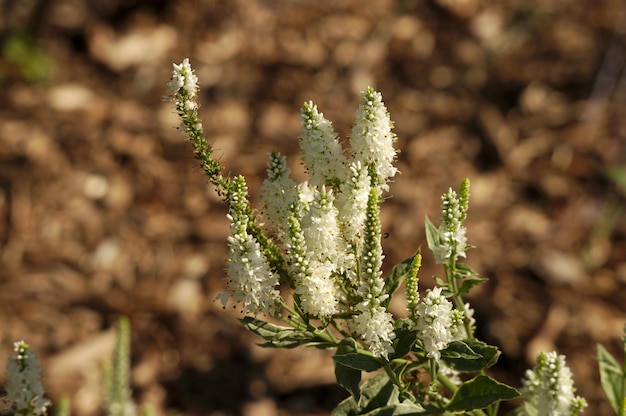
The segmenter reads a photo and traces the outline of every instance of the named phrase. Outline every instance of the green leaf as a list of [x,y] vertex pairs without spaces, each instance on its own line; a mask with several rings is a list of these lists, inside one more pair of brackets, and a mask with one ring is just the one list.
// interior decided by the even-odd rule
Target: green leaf
[[400,403],[389,406],[385,406],[377,409],[365,414],[364,416],[401,416],[399,415],[408,416],[425,416],[431,414],[427,412],[426,413],[425,409],[418,405],[413,403],[408,402],[406,403]]
[[359,351],[353,338],[345,338],[340,344],[337,353],[333,356],[333,360],[337,363],[352,368],[356,370],[369,372],[377,370],[382,367],[383,363],[377,358],[370,353],[365,351]]
[[356,370],[350,367],[341,364],[335,361],[335,376],[338,384],[348,391],[355,400],[360,400],[360,388],[361,376],[362,374],[360,370]]
[[386,373],[382,372],[367,380],[361,387],[361,397],[358,403],[362,414],[387,406],[394,405],[399,403],[399,394],[397,389],[396,389]]
[[444,297],[449,297],[453,295],[450,291],[446,289],[447,287],[447,282],[444,280],[438,277],[434,276],[434,278],[436,285],[443,288],[442,295],[443,293]]
[[334,361],[351,368],[362,371],[370,372],[375,371],[382,367],[383,364],[376,358],[370,354],[365,353],[361,352],[357,352],[357,353],[337,354],[333,356]]
[[456,262],[455,277],[458,279],[463,278],[467,278],[478,277],[478,273],[466,264],[461,262]]
[[441,358],[447,365],[457,371],[464,372],[476,372],[481,371],[492,366],[497,362],[500,352],[497,348],[476,339],[469,339],[467,340],[451,342],[447,348],[441,352]]
[[293,348],[301,346],[315,346],[320,348],[324,348],[333,346],[332,344],[322,339],[312,332],[299,330],[293,328],[280,326],[251,317],[247,316],[240,320],[246,329],[262,338],[267,342],[259,345],[263,347],[282,348]]
[[[360,385],[362,373],[361,371],[345,365],[338,361],[334,360],[335,368],[335,376],[338,383],[340,385],[348,391],[355,400],[355,408],[360,396]],[[342,340],[338,347],[336,354],[346,354],[356,351],[356,341],[350,337]]]
[[435,248],[439,246],[440,239],[439,228],[435,227],[428,217],[425,217],[425,230],[427,241],[428,246],[432,253]]
[[452,341],[446,349],[441,351],[441,356],[447,358],[451,359],[474,360],[478,359],[483,357],[474,351],[466,342],[460,341]]
[[607,168],[605,172],[609,179],[611,179],[617,186],[621,188],[622,192],[626,192],[626,167],[617,165],[619,166],[611,166]]
[[597,344],[597,358],[599,362],[599,368],[601,379],[601,383],[604,391],[612,407],[617,415],[626,415],[626,401],[624,395],[626,379],[626,375],[623,369],[614,358],[602,345]]
[[412,261],[416,255],[410,257],[395,265],[390,272],[385,278],[385,290],[389,297],[387,298],[385,306],[387,306],[394,292],[398,289],[410,270]]
[[411,351],[413,345],[416,341],[417,330],[411,329],[412,324],[410,320],[406,318],[395,320],[394,331],[396,335],[393,346],[395,351],[389,356],[390,360],[403,357]]
[[485,278],[474,277],[470,277],[472,278],[467,278],[463,280],[458,290],[458,295],[462,295],[468,293],[472,288],[477,286],[483,284],[489,280]]
[[340,403],[331,411],[330,416],[355,416],[359,414],[358,409],[358,405],[354,398],[351,396],[344,400]]
[[485,375],[479,375],[471,380],[462,384],[454,394],[450,401],[445,407],[446,410],[454,412],[465,412],[485,408],[501,400],[510,400],[519,396],[519,392],[515,389],[499,382]]

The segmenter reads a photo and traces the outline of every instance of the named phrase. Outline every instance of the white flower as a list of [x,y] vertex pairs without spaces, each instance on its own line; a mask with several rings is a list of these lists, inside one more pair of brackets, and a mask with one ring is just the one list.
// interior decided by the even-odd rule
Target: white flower
[[333,271],[336,269],[342,269],[345,255],[345,244],[343,241],[337,221],[338,210],[334,205],[334,197],[331,190],[328,191],[323,187],[314,193],[314,199],[309,208],[302,218],[302,227],[308,250],[312,259],[320,263],[328,262],[333,265]]
[[291,272],[295,286],[295,293],[300,295],[302,309],[309,315],[320,318],[328,317],[337,312],[338,301],[337,296],[337,290],[331,276],[335,266],[328,262],[321,261],[314,256],[308,248],[305,236],[303,231],[299,213],[303,210],[301,201],[291,206],[292,214],[289,218],[289,238],[290,242],[287,247]]
[[439,231],[439,241],[432,251],[436,261],[439,265],[445,263],[451,258],[465,257],[467,246],[466,229],[463,225],[463,221],[466,215],[460,203],[457,193],[451,189],[447,193],[442,196],[442,222]]
[[280,281],[278,275],[270,269],[268,262],[261,250],[259,242],[247,231],[247,227],[249,219],[246,214],[247,200],[247,189],[243,177],[236,177],[233,182],[233,193],[230,200],[230,208],[228,216],[231,223],[231,235],[228,239],[229,247],[228,292],[218,295],[225,307],[229,296],[237,303],[242,303],[245,311],[255,314],[259,313],[274,315],[280,294],[276,287]]
[[366,216],[363,228],[363,245],[359,261],[359,284],[357,292],[361,299],[356,308],[361,312],[354,320],[354,329],[374,355],[387,357],[388,353],[393,352],[392,341],[395,337],[392,316],[382,304],[389,296],[384,292],[385,287],[381,269],[383,257],[381,242],[381,233],[380,226],[378,189],[371,188],[369,194],[366,210]]
[[389,117],[389,113],[382,101],[382,95],[370,88],[362,92],[363,102],[356,111],[355,122],[350,140],[354,158],[365,166],[372,166],[375,185],[380,189],[384,191],[388,190],[388,180],[396,174],[398,170],[392,165],[396,155],[396,151],[393,146],[397,138],[392,132],[392,122]]
[[369,197],[371,181],[366,169],[362,166],[360,162],[355,162],[350,165],[350,174],[349,179],[341,184],[340,192],[337,196],[336,200],[336,204],[338,211],[338,219],[341,224],[345,241],[352,245],[361,246],[362,233],[366,218],[367,202]]
[[[279,282],[278,275],[270,270],[267,261],[261,252],[259,243],[248,233],[239,233],[228,238],[230,248],[228,272],[229,278],[228,287],[231,298],[237,303],[242,303],[244,310],[253,314],[259,313],[273,315],[276,309],[276,303],[280,295],[276,287]],[[219,296],[225,306],[227,293]]]
[[523,383],[522,394],[528,404],[535,408],[538,416],[574,416],[580,414],[587,404],[584,398],[575,395],[575,389],[573,383],[572,374],[565,361],[565,357],[554,352],[540,352],[535,367],[531,370],[527,370]]
[[167,83],[168,89],[168,93],[173,94],[177,93],[182,89],[189,98],[194,98],[199,88],[198,85],[198,78],[193,72],[188,58],[185,58],[181,64],[173,64],[172,79]]
[[418,304],[417,311],[417,318],[416,327],[418,331],[417,338],[422,341],[425,349],[429,358],[439,359],[441,355],[440,351],[448,347],[449,343],[457,338],[456,336],[463,324],[463,313],[452,309],[452,303],[445,298],[441,292],[441,286],[428,291],[422,302]]
[[333,269],[332,264],[327,263],[317,263],[311,264],[309,273],[302,275],[296,286],[295,293],[300,295],[301,302],[303,310],[312,316],[322,318],[329,317],[338,312],[338,298],[337,289],[331,277]]
[[362,312],[353,320],[354,329],[367,346],[369,351],[376,356],[383,357],[387,357],[389,353],[393,353],[392,343],[395,338],[392,315],[382,305],[371,305],[367,302],[363,302],[356,307]]
[[303,163],[309,174],[311,184],[316,186],[331,185],[336,182],[343,182],[346,178],[346,164],[341,145],[337,139],[337,135],[333,129],[331,122],[324,118],[322,113],[318,112],[317,107],[311,102],[304,104],[300,117],[302,125],[302,131],[299,137],[299,141],[302,152],[302,157]]
[[287,243],[285,239],[288,234],[289,224],[288,226],[289,206],[297,200],[298,196],[298,192],[296,188],[296,183],[289,177],[290,171],[287,167],[285,157],[276,152],[269,153],[270,161],[268,164],[268,178],[264,180],[261,190],[263,199],[265,206],[265,216],[276,228],[280,239]]
[[7,369],[7,399],[11,401],[17,415],[30,416],[43,415],[47,414],[46,409],[51,403],[44,397],[44,388],[40,381],[40,368],[37,362],[35,355],[29,351],[28,345],[23,341],[19,341],[14,344],[16,354],[8,358]]

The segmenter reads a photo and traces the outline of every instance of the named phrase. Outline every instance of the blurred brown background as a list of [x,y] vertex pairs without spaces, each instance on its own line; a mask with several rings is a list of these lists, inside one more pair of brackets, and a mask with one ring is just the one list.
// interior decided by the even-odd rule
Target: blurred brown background
[[[349,134],[360,91],[371,85],[383,93],[398,135],[400,177],[396,178],[383,211],[387,268],[425,246],[423,216],[437,220],[441,194],[467,176],[473,182],[467,237],[477,248],[468,253],[470,265],[491,281],[467,298],[476,309],[480,337],[502,348],[503,356],[494,376],[515,386],[540,349],[566,354],[580,392],[590,403],[587,415],[610,414],[598,385],[595,345],[598,341],[617,354],[626,316],[626,223],[623,216],[626,121],[626,4],[621,0],[507,0],[373,0],[369,1],[283,0],[180,1],[102,0],[0,0],[0,360],[4,363],[14,341],[24,339],[40,357],[52,399],[70,393],[76,415],[98,415],[100,402],[100,362],[110,356],[114,336],[109,329],[121,314],[130,316],[133,328],[133,384],[136,401],[152,403],[160,416],[172,411],[184,415],[325,415],[347,394],[335,386],[329,354],[317,350],[271,351],[259,349],[236,321],[238,311],[224,310],[212,300],[223,288],[228,225],[224,208],[207,184],[182,135],[171,103],[161,101],[173,62],[189,57],[200,80],[203,124],[227,172],[247,175],[255,203],[270,149],[287,154],[296,178],[303,178],[297,155],[298,116],[301,103],[312,99],[344,138]],[[422,289],[432,285],[432,275],[441,273],[427,252],[420,282]],[[393,312],[404,313],[400,299]]]

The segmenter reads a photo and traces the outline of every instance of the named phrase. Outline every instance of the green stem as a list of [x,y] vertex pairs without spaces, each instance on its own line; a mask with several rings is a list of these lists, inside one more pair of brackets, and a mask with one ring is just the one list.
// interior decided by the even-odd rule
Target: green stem
[[386,373],[392,382],[398,389],[400,393],[400,397],[405,398],[407,394],[407,386],[402,382],[398,376],[393,370],[391,367],[389,362],[387,362],[383,367]]
[[[465,304],[461,297],[458,293],[458,286],[454,274],[456,270],[456,259],[454,257],[450,258],[450,259],[448,264],[444,267],[449,290],[453,293],[453,302],[457,310],[459,310],[465,313]],[[470,340],[474,338],[469,319],[466,315],[463,321],[467,336]]]

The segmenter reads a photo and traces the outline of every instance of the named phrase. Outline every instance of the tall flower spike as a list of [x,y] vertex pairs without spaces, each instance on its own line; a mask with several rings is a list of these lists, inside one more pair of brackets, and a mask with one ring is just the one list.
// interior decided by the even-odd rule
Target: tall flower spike
[[292,204],[291,210],[292,214],[289,218],[289,225],[290,243],[287,247],[289,255],[291,272],[295,283],[295,292],[300,298],[302,310],[313,317],[326,318],[337,312],[338,301],[337,296],[337,290],[331,278],[332,266],[329,262],[321,262],[311,256],[311,252],[308,248],[300,219],[300,214],[303,210],[299,202]]
[[276,311],[276,307],[279,300],[280,294],[276,287],[279,282],[279,277],[270,267],[266,258],[262,252],[260,244],[248,231],[248,225],[250,221],[248,214],[247,189],[243,176],[237,176],[232,183],[232,193],[230,199],[230,208],[228,216],[231,223],[231,235],[228,239],[230,248],[229,252],[228,283],[228,291],[218,296],[225,307],[230,296],[237,303],[241,303],[244,310],[253,314],[259,313],[273,315]]
[[331,263],[333,270],[340,267],[343,261],[344,255],[344,246],[337,221],[337,210],[334,204],[334,194],[323,186],[314,192],[314,199],[305,215],[302,219],[302,226],[310,258],[315,261],[321,263]]
[[535,409],[538,416],[577,416],[588,405],[583,397],[576,396],[572,378],[572,374],[565,361],[565,357],[554,352],[542,352],[538,356],[536,366],[531,370],[527,370],[523,383],[522,394],[527,403]]
[[361,246],[361,240],[363,236],[363,231],[366,218],[367,206],[371,185],[371,180],[367,171],[360,162],[354,162],[349,166],[350,172],[349,179],[341,184],[340,191],[336,199],[336,203],[338,210],[338,218],[342,228],[346,242],[354,246]]
[[318,186],[329,185],[335,188],[346,179],[346,159],[331,122],[324,118],[322,113],[318,112],[317,107],[311,101],[303,105],[300,117],[302,129],[299,139],[303,163],[310,176],[309,182],[313,185]]
[[455,259],[466,256],[465,251],[467,247],[466,229],[463,224],[467,210],[467,201],[469,193],[469,182],[467,182],[468,186],[464,188],[464,199],[462,203],[459,197],[455,191],[451,189],[442,196],[442,221],[439,230],[439,242],[433,249],[433,254],[437,263],[441,264],[445,263],[451,258]]
[[261,190],[263,199],[265,206],[265,218],[277,228],[279,238],[285,243],[289,243],[287,238],[289,228],[288,219],[290,214],[289,210],[289,206],[297,200],[298,194],[295,181],[289,177],[290,170],[286,165],[286,158],[277,152],[271,152],[269,155],[270,160],[268,164],[268,178],[264,180]]
[[361,313],[354,319],[355,331],[365,343],[370,351],[377,356],[387,357],[389,353],[393,352],[392,342],[395,337],[393,325],[393,319],[382,303],[387,299],[388,295],[384,293],[384,283],[381,269],[383,257],[382,250],[379,211],[379,196],[376,188],[372,188],[369,193],[364,230],[363,246],[360,261],[360,268],[359,273],[360,281],[358,293],[362,300],[356,307]]
[[415,321],[417,320],[417,313],[418,303],[420,298],[418,290],[418,272],[421,266],[422,257],[420,252],[418,251],[412,259],[410,268],[406,278],[405,289],[408,313],[409,317]]
[[361,93],[363,101],[355,113],[355,124],[352,130],[350,141],[353,152],[354,159],[361,162],[365,166],[372,167],[375,174],[372,179],[375,185],[382,191],[388,191],[388,180],[397,173],[397,168],[392,164],[396,156],[396,151],[393,146],[397,138],[392,131],[393,124],[387,110],[382,101],[382,95],[369,86],[366,91]]
[[32,416],[47,415],[46,408],[51,404],[44,396],[44,389],[40,379],[40,372],[41,370],[34,354],[29,350],[29,346],[23,341],[19,341],[14,344],[15,355],[9,357],[7,365],[7,399],[11,401],[16,415],[25,416]]
[[175,104],[177,112],[181,120],[179,131],[187,133],[194,148],[194,157],[201,162],[201,166],[211,183],[217,187],[219,194],[222,194],[227,185],[227,181],[221,174],[221,166],[219,162],[213,159],[213,150],[208,141],[204,136],[204,132],[202,124],[198,115],[199,106],[197,102],[197,97],[199,89],[197,76],[193,72],[188,58],[185,58],[181,64],[173,64],[172,78],[167,84],[169,97]]

